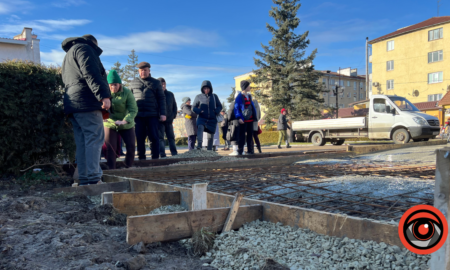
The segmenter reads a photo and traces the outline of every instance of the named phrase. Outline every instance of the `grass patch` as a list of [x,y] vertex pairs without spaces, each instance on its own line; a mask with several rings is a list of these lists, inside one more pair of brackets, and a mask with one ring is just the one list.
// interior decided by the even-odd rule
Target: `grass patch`
[[191,246],[192,244],[191,252],[192,252],[194,256],[201,256],[205,254],[211,249],[213,248],[215,239],[216,237],[216,233],[212,231],[208,228],[203,228],[198,231],[194,233],[191,239]]

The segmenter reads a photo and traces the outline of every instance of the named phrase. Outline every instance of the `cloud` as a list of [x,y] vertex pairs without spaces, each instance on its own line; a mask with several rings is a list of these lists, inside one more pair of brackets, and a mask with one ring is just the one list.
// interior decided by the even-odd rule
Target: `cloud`
[[86,4],[86,2],[82,0],[60,0],[60,1],[52,3],[53,6],[61,8],[66,8],[72,6],[78,6]]
[[64,51],[60,50],[52,50],[49,52],[40,52],[41,60],[42,63],[47,65],[60,66],[61,66],[63,61],[66,54]]
[[24,27],[28,27],[33,28],[34,31],[45,32],[52,32],[60,30],[64,30],[65,31],[77,26],[80,26],[88,24],[92,21],[84,19],[74,20],[69,20],[63,19],[61,20],[37,20],[25,22],[21,22],[17,24],[4,24],[0,25],[0,33],[5,34],[16,34],[21,32]]
[[219,36],[215,33],[211,32],[206,32],[195,29],[185,28],[187,29],[179,29],[166,32],[158,31],[153,31],[137,33],[133,33],[125,36],[111,37],[96,35],[100,46],[104,51],[104,55],[121,55],[128,54],[133,49],[139,52],[160,52],[176,50],[183,46],[215,46],[219,40]]
[[24,12],[32,8],[33,6],[30,2],[26,1],[18,0],[10,0],[6,1],[4,0],[0,0],[0,14],[8,14],[17,11]]

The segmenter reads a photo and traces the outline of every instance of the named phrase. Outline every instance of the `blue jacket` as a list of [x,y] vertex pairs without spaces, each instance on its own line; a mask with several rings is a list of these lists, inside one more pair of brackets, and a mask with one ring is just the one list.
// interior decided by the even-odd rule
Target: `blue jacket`
[[[236,119],[242,119],[244,122],[245,120],[243,114],[244,109],[245,111],[244,97],[241,91],[236,98],[235,101],[234,108],[234,112]],[[254,121],[257,121],[257,117],[256,110],[252,99],[251,101],[252,111],[252,116]]]
[[[217,95],[213,94],[213,90],[212,85],[210,81],[205,81],[202,83],[201,90],[202,94],[197,95],[192,105],[192,110],[198,115],[197,122],[197,126],[201,125],[205,126],[205,132],[212,134],[215,134],[217,125],[217,115],[222,111],[222,105]],[[205,86],[210,87],[211,91],[208,95],[204,94],[203,89]],[[200,133],[198,136],[202,136]]]

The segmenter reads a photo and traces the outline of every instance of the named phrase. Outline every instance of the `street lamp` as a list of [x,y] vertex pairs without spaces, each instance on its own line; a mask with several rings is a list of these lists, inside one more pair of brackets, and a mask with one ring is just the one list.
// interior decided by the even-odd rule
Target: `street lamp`
[[[336,118],[338,118],[339,103],[338,99],[338,95],[344,92],[345,88],[344,86],[340,86],[339,83],[340,85],[340,79],[338,84],[338,82],[335,83],[335,85],[334,89],[332,89],[333,92],[336,97]],[[338,90],[342,89],[341,90],[341,91]]]

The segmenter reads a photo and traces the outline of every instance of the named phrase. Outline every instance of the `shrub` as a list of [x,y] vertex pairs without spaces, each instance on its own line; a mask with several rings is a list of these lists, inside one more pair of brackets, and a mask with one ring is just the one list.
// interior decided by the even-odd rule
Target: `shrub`
[[0,155],[0,174],[11,173],[16,173],[35,164],[51,163],[68,159],[74,160],[75,146],[71,124],[64,114],[62,101],[63,89],[63,84],[61,76],[61,69],[27,62],[11,61],[0,64]]
[[180,137],[175,139],[175,144],[179,146],[182,145],[188,145],[188,137]]
[[[262,145],[263,144],[273,144],[278,142],[278,138],[279,134],[278,131],[267,131],[263,130],[263,132],[259,135],[259,139]],[[224,141],[221,135],[220,139],[220,143],[224,145]]]

